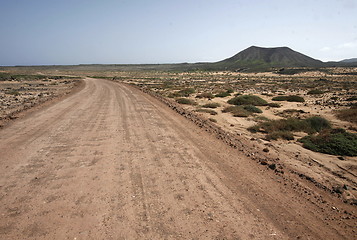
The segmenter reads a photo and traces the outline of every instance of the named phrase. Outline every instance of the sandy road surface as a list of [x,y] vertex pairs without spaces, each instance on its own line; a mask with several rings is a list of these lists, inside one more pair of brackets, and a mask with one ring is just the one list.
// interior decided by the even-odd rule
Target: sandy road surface
[[342,230],[323,221],[320,209],[302,199],[295,193],[277,182],[273,174],[250,160],[238,155],[238,151],[229,148],[159,102],[135,89],[126,86],[103,80],[86,79],[84,89],[68,98],[15,123],[0,131],[0,239],[287,239],[300,237],[304,239],[344,239]]

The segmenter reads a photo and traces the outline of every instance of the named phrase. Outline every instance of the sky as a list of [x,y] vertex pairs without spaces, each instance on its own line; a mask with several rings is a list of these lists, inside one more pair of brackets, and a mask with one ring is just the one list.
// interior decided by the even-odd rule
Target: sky
[[0,66],[25,65],[62,65],[85,64],[124,64],[200,62],[212,62],[222,60],[232,56],[250,46],[271,47],[286,46],[311,57],[324,61],[338,61],[344,59],[357,57],[357,0],[0,0]]

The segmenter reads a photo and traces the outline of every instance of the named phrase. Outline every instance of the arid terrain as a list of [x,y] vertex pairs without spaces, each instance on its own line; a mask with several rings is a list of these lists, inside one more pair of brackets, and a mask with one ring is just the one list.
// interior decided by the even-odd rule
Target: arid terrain
[[[337,115],[340,110],[353,108],[356,102],[356,68],[331,68],[324,71],[311,71],[290,75],[271,73],[132,71],[92,71],[63,69],[59,72],[52,69],[41,71],[39,80],[29,77],[0,81],[1,95],[0,163],[0,200],[1,204],[0,239],[352,239],[356,239],[357,156],[334,155],[308,150],[297,140],[311,135],[305,131],[291,131],[288,139],[277,137],[257,124],[279,120],[297,119],[299,123],[317,115],[329,121],[329,129],[341,129],[355,135],[357,127],[354,121],[341,120]],[[228,102],[231,98],[254,94],[268,103],[256,106],[254,113],[240,107],[231,113],[225,108],[234,106]],[[304,102],[274,101],[274,96],[301,96]],[[11,75],[25,75],[16,69],[7,72]]]

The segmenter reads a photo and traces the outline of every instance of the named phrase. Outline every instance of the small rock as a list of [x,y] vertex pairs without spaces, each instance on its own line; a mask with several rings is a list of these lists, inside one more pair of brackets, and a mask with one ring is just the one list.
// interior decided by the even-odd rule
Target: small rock
[[268,148],[264,148],[263,151],[264,152],[269,152],[269,149]]
[[346,159],[342,156],[339,156],[338,159],[340,160],[344,160]]
[[276,164],[272,163],[274,164],[270,164],[269,167],[270,169],[275,170],[276,168]]

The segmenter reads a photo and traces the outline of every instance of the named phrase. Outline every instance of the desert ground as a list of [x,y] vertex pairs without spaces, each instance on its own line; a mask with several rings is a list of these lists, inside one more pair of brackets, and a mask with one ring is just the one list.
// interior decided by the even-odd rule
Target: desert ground
[[[356,156],[326,154],[306,149],[298,140],[311,134],[303,131],[292,131],[293,139],[271,138],[270,132],[248,130],[260,123],[294,118],[302,121],[314,116],[321,116],[328,120],[332,129],[344,129],[354,135],[357,129],[355,121],[341,120],[337,115],[340,110],[353,108],[356,103],[357,81],[354,68],[333,68],[322,71],[309,71],[291,75],[283,75],[273,72],[266,73],[141,71],[97,71],[62,69],[58,71],[51,69],[9,69],[0,72],[6,77],[0,82],[1,97],[0,162],[0,200],[1,204],[0,239],[356,239],[357,176]],[[262,112],[236,114],[225,111],[231,98],[242,95],[255,95],[269,103],[258,107]],[[273,101],[273,97],[295,95],[305,98],[303,102]],[[310,90],[321,90],[311,95]]]

